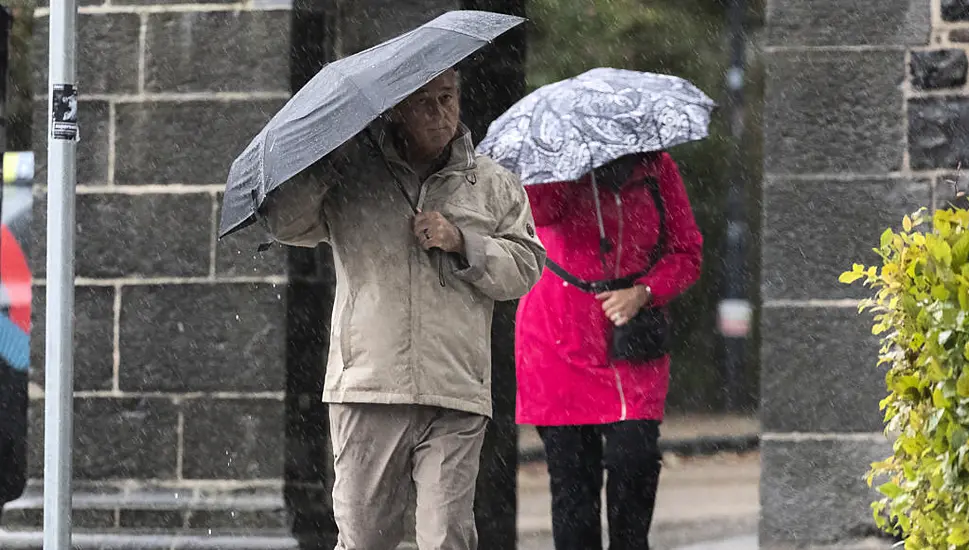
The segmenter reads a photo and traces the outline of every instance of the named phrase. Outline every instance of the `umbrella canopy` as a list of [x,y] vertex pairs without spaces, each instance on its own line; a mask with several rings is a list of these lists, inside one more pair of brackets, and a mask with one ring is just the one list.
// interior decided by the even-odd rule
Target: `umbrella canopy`
[[328,64],[296,94],[287,103],[258,134],[231,166],[226,187],[219,233],[221,237],[251,224],[257,209],[268,193],[331,152],[363,130],[378,117],[432,80],[505,32],[525,21],[519,17],[480,11],[451,11],[409,32],[359,53]]
[[523,185],[575,180],[592,170],[628,154],[662,150],[687,142],[705,138],[715,103],[694,85],[679,77],[611,68],[597,68],[572,78],[541,87],[518,102],[491,124],[487,135],[478,146],[478,152],[489,156],[521,178]]

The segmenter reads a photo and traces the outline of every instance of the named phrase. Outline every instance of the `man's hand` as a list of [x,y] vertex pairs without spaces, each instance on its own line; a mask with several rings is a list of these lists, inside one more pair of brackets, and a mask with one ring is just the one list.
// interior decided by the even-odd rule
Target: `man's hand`
[[602,304],[603,310],[608,318],[617,326],[622,326],[635,316],[651,300],[651,292],[647,286],[636,285],[632,288],[600,293],[596,297]]
[[460,230],[438,212],[419,212],[414,219],[414,234],[422,248],[426,250],[433,248],[438,248],[450,253],[464,254],[464,240]]

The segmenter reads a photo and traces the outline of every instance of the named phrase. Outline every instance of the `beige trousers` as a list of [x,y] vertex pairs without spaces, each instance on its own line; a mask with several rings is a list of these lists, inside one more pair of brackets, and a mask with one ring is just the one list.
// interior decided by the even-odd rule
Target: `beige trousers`
[[395,550],[403,538],[405,513],[416,489],[416,538],[419,550],[476,550],[477,538],[473,510],[475,488],[487,418],[479,415],[441,408],[413,405],[352,404],[329,404],[330,429],[334,458],[333,508],[339,532],[336,550]]

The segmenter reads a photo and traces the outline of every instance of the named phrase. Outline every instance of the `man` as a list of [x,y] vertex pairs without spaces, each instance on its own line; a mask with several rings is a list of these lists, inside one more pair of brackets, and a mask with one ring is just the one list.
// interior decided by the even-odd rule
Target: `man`
[[319,162],[302,179],[285,184],[269,195],[261,213],[274,237],[282,243],[312,247],[325,240],[332,246],[337,280],[324,398],[328,403],[335,472],[333,503],[339,534],[337,550],[394,550],[402,538],[404,515],[413,486],[417,491],[417,544],[421,550],[464,550],[478,547],[473,514],[474,489],[487,419],[491,414],[490,335],[494,301],[521,298],[537,281],[545,264],[545,250],[537,239],[527,197],[517,178],[487,157],[475,156],[469,132],[459,121],[458,73],[450,69],[413,94],[368,130]]

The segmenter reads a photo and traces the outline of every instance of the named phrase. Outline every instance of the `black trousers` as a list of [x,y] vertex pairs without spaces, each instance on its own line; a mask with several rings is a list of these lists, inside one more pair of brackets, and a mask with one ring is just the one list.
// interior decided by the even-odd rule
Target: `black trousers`
[[654,509],[661,465],[661,454],[658,447],[659,421],[635,420],[603,425],[538,427],[538,431],[545,446],[551,488],[553,535],[556,550],[602,550],[601,515],[601,493],[603,482],[603,470],[607,471],[606,503],[609,534],[609,550],[649,550],[648,537]]

